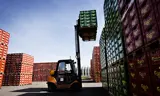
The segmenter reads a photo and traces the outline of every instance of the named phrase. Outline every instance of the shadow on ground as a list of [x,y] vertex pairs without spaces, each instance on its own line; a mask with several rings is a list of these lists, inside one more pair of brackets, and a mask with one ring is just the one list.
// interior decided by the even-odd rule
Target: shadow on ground
[[91,80],[83,80],[82,83],[95,83],[95,81]]
[[[86,88],[81,88],[83,89],[79,92],[75,92],[70,90],[69,92],[69,90],[67,91],[62,90],[56,91],[51,93],[47,92],[47,87],[46,89],[44,88],[31,88],[19,90],[11,91],[14,92],[27,92],[27,93],[20,95],[16,95],[19,96],[109,96],[106,90],[105,90],[101,87],[92,87],[94,88],[90,87],[84,87]],[[47,93],[39,93],[43,91],[44,91]],[[32,93],[33,92],[35,93]]]
[[12,92],[36,92],[47,91],[47,88],[26,88],[28,89],[23,89],[11,91]]

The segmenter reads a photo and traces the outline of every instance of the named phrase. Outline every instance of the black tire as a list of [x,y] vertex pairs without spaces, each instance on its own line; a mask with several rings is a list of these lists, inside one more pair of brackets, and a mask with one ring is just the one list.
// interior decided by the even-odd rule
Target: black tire
[[81,91],[81,89],[79,83],[75,83],[71,86],[71,90],[72,89],[75,91]]
[[57,89],[56,88],[55,84],[51,83],[48,83],[48,92],[53,92]]

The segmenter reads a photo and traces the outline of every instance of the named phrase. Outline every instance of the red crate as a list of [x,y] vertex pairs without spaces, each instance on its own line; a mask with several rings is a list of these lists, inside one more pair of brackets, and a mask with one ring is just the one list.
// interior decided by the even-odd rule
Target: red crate
[[[128,24],[129,24],[129,16],[128,16],[129,15],[128,12],[126,13],[125,17],[123,18],[122,23],[123,24],[123,30],[127,30]],[[129,34],[129,32],[128,31],[124,33]],[[128,30],[129,30],[129,29]]]
[[141,94],[144,94],[140,96],[153,96],[152,87],[150,82],[140,82],[140,90],[139,90]]
[[133,41],[133,34],[131,32],[125,39],[125,43],[128,45],[129,44]]
[[136,1],[138,8],[141,8],[147,6],[145,5],[149,5],[149,8],[152,4],[152,1],[151,3],[152,0],[136,0]]
[[136,81],[138,79],[137,72],[132,70],[131,69],[129,73],[130,81]]
[[154,12],[154,10],[150,12],[147,17],[141,19],[143,20],[142,23],[144,30],[149,30],[150,28],[151,27],[156,25],[157,24]]
[[132,3],[129,8],[128,11],[130,19],[131,20],[133,20],[134,17],[137,16],[137,12],[135,3]]
[[147,43],[154,40],[159,37],[158,29],[157,29],[156,25],[154,26],[149,30],[145,31],[144,35],[145,39],[145,43]]
[[141,37],[142,37],[141,33],[142,35],[141,30],[139,22],[132,30],[133,30],[133,36],[134,38]]
[[9,33],[1,29],[0,30],[0,41],[6,46],[8,46],[10,35]]
[[[46,77],[50,76],[49,75],[49,71],[56,68],[57,63],[55,62],[45,62],[41,63],[34,63],[33,77],[34,82],[35,81],[39,80],[40,81],[46,81],[47,80]],[[36,79],[38,74],[39,75],[40,75],[39,79]],[[44,78],[45,77],[45,80]]]
[[0,74],[0,84],[2,82],[3,78],[3,74]]
[[123,15],[128,7],[128,5],[130,1],[131,0],[119,0],[118,3],[118,7],[119,11],[121,14],[122,15]]
[[152,81],[154,93],[154,96],[159,96],[160,94],[160,74],[159,76],[160,72],[160,65],[153,65],[151,71],[152,69],[151,73],[152,71]]
[[[156,7],[155,12],[156,10],[156,18],[158,25],[160,31],[160,18],[159,20],[160,16],[160,3],[156,3],[155,5]],[[160,0],[158,0],[158,1],[159,1]]]
[[134,18],[133,16],[131,21],[130,19],[131,23],[130,21],[131,27],[132,29],[136,29],[134,28],[139,24],[139,20],[137,15],[134,16]]
[[147,55],[146,54],[144,48],[141,49],[135,52],[135,56],[137,68],[148,67]]
[[[154,9],[155,9],[155,5],[154,7],[152,0],[136,0],[138,6],[140,17],[141,21],[140,19],[142,25],[143,33],[146,45],[149,41],[150,42],[154,40],[160,36],[160,34],[158,30],[158,25],[156,20],[156,16],[155,12],[156,13]],[[142,1],[142,3],[138,2],[141,1]]]
[[160,4],[160,0],[155,0],[156,5],[157,4]]
[[144,82],[150,82],[150,77],[151,79],[149,69],[148,67],[144,68],[139,68],[138,71],[138,75],[139,81]]
[[136,49],[142,46],[143,44],[142,38],[143,37],[139,36],[135,39],[135,47]]
[[160,55],[160,48],[159,48],[155,50],[151,50],[150,53],[150,59],[152,63],[150,64],[155,65],[159,65],[160,63],[160,59],[159,61]]
[[[130,93],[138,94],[139,89],[139,84],[135,81],[130,81],[129,85],[130,87]],[[138,95],[138,96],[139,96],[140,95]]]
[[127,54],[128,53],[132,52],[135,48],[135,46],[134,42],[132,42],[126,46],[127,50]]
[[5,66],[5,62],[1,60],[0,61],[0,73],[4,73]]

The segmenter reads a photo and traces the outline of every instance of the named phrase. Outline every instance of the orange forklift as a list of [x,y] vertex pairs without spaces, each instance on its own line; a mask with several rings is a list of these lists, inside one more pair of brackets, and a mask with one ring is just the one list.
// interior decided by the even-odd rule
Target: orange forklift
[[55,91],[57,89],[73,89],[75,91],[79,91],[81,86],[80,87],[80,83],[78,81],[78,76],[76,72],[75,64],[74,60],[68,59],[64,60],[59,60],[57,64],[56,70],[51,70],[50,73],[50,77],[49,75],[47,83],[48,87],[48,91],[51,92]]
[[83,41],[94,41],[96,40],[97,28],[97,19],[96,10],[86,10],[84,11],[80,11],[79,18],[77,21],[77,24],[74,26],[75,30],[75,39],[76,57],[77,61],[78,75],[76,72],[75,68],[75,64],[74,60],[69,59],[67,60],[59,60],[57,66],[56,70],[55,71],[53,70],[50,71],[50,77],[49,75],[47,83],[48,87],[48,91],[53,91],[57,89],[68,89],[80,90],[82,87],[81,70],[81,66],[80,51],[79,36],[81,37]]

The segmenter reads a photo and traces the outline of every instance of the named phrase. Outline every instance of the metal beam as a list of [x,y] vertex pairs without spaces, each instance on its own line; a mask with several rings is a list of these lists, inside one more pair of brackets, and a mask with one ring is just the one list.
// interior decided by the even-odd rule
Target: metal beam
[[80,47],[79,40],[78,27],[77,25],[73,26],[75,27],[75,43],[76,51],[77,63],[78,67],[77,65],[78,69],[78,78],[79,76],[78,81],[80,82],[80,86],[82,89],[82,85],[81,72],[81,63],[80,59],[81,61],[80,56]]

